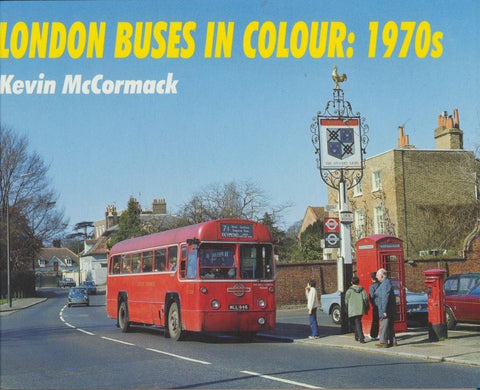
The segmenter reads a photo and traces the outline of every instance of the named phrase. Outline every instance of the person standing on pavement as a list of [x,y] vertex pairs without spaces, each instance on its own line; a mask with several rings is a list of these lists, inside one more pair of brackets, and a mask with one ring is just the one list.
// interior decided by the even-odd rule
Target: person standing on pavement
[[363,331],[362,324],[361,320],[363,315],[368,313],[369,303],[367,294],[363,287],[359,285],[359,278],[355,276],[352,279],[352,285],[347,291],[345,295],[345,302],[347,306],[349,319],[354,323],[355,331],[355,340],[361,343],[365,343],[365,337]]
[[314,280],[310,280],[305,288],[305,292],[307,300],[307,305],[309,317],[309,322],[312,334],[308,338],[319,338],[318,324],[317,319],[317,309],[319,305],[316,287],[316,283]]
[[370,332],[370,339],[373,341],[378,340],[379,326],[379,319],[378,308],[375,302],[375,292],[379,285],[379,283],[376,277],[376,272],[372,272],[370,276],[371,276],[371,281],[372,283],[369,288],[369,300],[372,307],[372,322]]
[[396,346],[397,344],[395,337],[394,324],[395,311],[396,303],[394,290],[390,281],[387,277],[387,271],[382,268],[377,271],[376,275],[379,285],[374,294],[376,303],[378,307],[378,311],[380,319],[380,343],[376,344],[377,347],[387,348],[392,346]]

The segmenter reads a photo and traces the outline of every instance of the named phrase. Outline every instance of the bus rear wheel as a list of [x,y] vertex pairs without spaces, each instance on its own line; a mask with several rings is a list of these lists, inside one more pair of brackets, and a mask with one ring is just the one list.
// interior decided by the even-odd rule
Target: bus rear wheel
[[173,302],[170,307],[168,313],[168,330],[170,337],[175,341],[181,340],[182,332],[182,326],[180,316],[180,311],[177,302]]
[[126,301],[122,301],[119,307],[118,314],[118,323],[123,333],[127,333],[129,331],[130,325],[130,324],[128,316],[128,309]]

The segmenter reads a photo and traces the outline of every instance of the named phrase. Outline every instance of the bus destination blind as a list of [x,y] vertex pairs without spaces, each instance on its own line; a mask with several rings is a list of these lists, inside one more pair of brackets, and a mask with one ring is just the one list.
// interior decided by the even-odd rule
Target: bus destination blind
[[221,234],[222,238],[253,238],[253,225],[249,224],[241,224],[221,223]]

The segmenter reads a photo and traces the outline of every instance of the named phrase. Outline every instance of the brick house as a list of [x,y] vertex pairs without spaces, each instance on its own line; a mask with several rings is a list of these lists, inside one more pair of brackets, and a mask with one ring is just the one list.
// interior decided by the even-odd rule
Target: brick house
[[40,250],[34,263],[34,269],[36,284],[37,287],[44,287],[48,286],[52,287],[58,285],[58,281],[63,277],[73,277],[78,284],[78,276],[77,278],[79,267],[79,257],[68,248],[49,248],[45,247]]
[[42,248],[39,253],[37,257],[37,263],[35,269],[35,273],[59,272],[63,272],[65,271],[70,272],[78,270],[78,265],[79,259],[77,255],[68,248]]
[[81,280],[92,280],[98,285],[106,284],[108,258],[107,237],[103,236],[98,239],[85,240],[85,246],[84,250],[80,255],[80,276]]
[[325,215],[325,211],[324,207],[320,207],[308,206],[303,219],[302,222],[301,226],[299,230],[298,237],[300,238],[301,233],[302,233],[311,225],[318,221],[323,219]]

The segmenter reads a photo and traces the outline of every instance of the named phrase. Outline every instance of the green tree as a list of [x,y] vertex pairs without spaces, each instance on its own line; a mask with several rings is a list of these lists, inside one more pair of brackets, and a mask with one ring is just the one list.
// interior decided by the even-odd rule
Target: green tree
[[303,261],[317,261],[322,259],[323,255],[323,250],[321,247],[321,239],[324,235],[323,226],[323,221],[316,221],[315,223],[307,227],[305,231],[300,235],[300,242],[301,250],[303,257]]
[[109,247],[112,247],[116,243],[133,237],[142,236],[148,233],[143,227],[140,217],[141,211],[141,207],[137,200],[132,197],[128,203],[127,210],[120,215],[119,224],[119,228],[117,232],[113,235],[109,241]]

